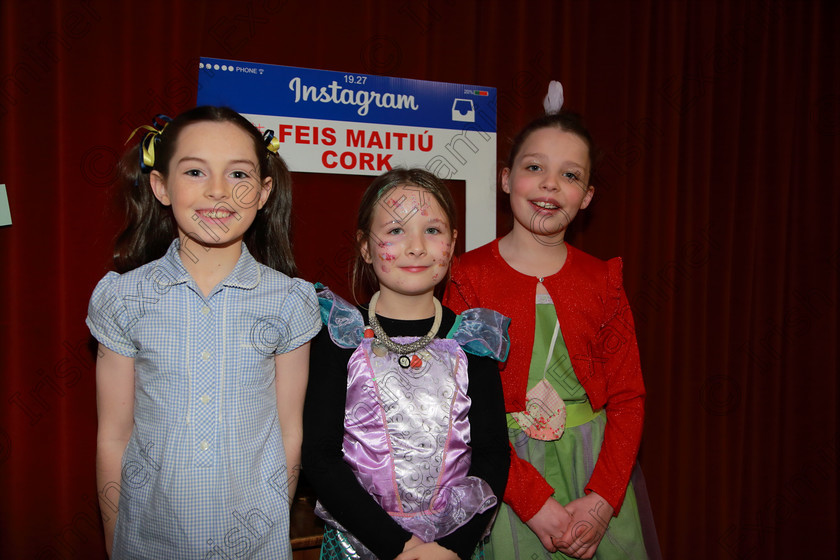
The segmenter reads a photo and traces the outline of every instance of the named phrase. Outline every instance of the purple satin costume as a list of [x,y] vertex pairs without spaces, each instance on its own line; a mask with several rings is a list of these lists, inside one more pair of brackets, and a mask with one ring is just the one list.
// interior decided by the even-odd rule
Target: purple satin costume
[[[344,348],[357,347],[349,361],[343,444],[344,459],[351,467],[361,485],[398,524],[427,543],[454,531],[474,516],[496,505],[498,500],[485,480],[467,475],[471,460],[467,360],[463,346],[475,354],[505,357],[507,353],[506,318],[490,310],[470,310],[461,316],[446,339],[436,338],[419,353],[424,361],[419,368],[401,368],[397,362],[399,355],[389,352],[380,357],[371,351],[372,338],[362,339],[364,323],[358,310],[331,293],[319,292],[324,319],[334,343]],[[319,503],[315,513],[337,529],[347,558],[375,558],[360,542],[342,528]],[[412,337],[393,337],[394,342],[405,344],[416,339]]]

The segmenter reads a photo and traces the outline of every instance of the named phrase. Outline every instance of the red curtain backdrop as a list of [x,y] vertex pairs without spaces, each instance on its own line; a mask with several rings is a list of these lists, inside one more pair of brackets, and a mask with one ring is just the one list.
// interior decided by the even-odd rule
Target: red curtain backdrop
[[[110,246],[120,220],[108,207],[116,160],[130,131],[158,113],[175,114],[195,103],[198,56],[490,86],[498,88],[499,158],[503,161],[513,133],[537,112],[549,78],[563,81],[568,106],[583,113],[603,150],[594,205],[577,221],[573,243],[598,257],[624,256],[626,285],[637,319],[639,342],[649,395],[641,458],[666,559],[836,558],[838,313],[840,259],[840,40],[837,2],[781,0],[731,1],[378,1],[347,2],[272,0],[188,2],[77,0],[34,2],[7,0],[0,5],[0,182],[6,185],[14,224],[0,229],[0,548],[4,558],[104,558],[94,476],[96,415],[93,366],[84,319],[90,292],[109,266]],[[296,236],[297,255],[318,251],[325,238]],[[499,196],[498,232],[506,233],[510,218],[504,198]],[[314,259],[303,272],[313,282],[326,261]],[[296,227],[313,207],[296,207]],[[314,177],[297,177],[298,184],[319,187]],[[320,230],[331,242],[342,234]],[[343,274],[334,262],[325,273]]]

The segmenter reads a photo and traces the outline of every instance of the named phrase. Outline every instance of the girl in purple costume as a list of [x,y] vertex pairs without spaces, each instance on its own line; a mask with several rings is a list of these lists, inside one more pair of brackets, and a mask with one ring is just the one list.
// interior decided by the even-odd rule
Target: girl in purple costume
[[454,204],[443,182],[421,169],[394,169],[375,179],[362,198],[357,225],[357,255],[353,279],[354,291],[363,284],[380,289],[366,307],[355,307],[326,290],[320,291],[321,315],[326,327],[314,340],[304,415],[303,469],[320,497],[316,511],[328,523],[321,558],[442,559],[469,558],[487,531],[505,487],[509,460],[502,391],[495,360],[507,357],[507,319],[493,311],[475,308],[457,316],[434,297],[435,287],[446,279],[456,238]]

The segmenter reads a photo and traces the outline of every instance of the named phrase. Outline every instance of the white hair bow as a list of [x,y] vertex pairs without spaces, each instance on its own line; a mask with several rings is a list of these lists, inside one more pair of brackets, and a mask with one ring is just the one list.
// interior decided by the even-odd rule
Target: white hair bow
[[546,114],[558,113],[561,109],[564,101],[563,88],[561,82],[552,80],[549,84],[548,92],[543,101]]

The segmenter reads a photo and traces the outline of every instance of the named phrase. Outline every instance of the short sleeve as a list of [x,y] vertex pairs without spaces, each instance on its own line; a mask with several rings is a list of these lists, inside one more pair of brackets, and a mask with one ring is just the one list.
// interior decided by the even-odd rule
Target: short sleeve
[[280,321],[285,328],[281,329],[288,335],[279,339],[274,353],[281,354],[289,352],[301,346],[310,340],[320,331],[321,321],[318,301],[312,284],[294,277],[291,282],[279,316]]
[[92,335],[103,345],[114,352],[129,357],[134,357],[138,351],[130,336],[130,329],[135,321],[129,314],[118,288],[118,281],[120,274],[110,271],[96,286],[90,300],[86,322]]

